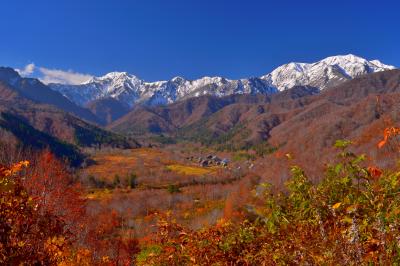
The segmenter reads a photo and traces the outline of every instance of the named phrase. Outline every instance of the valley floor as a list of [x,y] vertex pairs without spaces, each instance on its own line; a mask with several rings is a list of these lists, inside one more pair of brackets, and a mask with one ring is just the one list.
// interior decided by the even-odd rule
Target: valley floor
[[[216,224],[223,217],[232,215],[230,208],[226,203],[228,198],[232,201],[236,200],[240,193],[249,194],[255,178],[250,174],[249,161],[240,158],[232,161],[233,154],[217,152],[205,148],[201,149],[184,147],[180,145],[171,145],[163,148],[142,148],[127,150],[114,149],[94,150],[87,150],[90,154],[93,162],[78,173],[83,184],[87,187],[88,211],[92,212],[108,210],[116,210],[123,216],[128,226],[137,237],[145,239],[150,233],[156,222],[157,214],[169,212],[181,223],[195,229]],[[224,158],[230,163],[225,166],[215,164],[208,166],[202,166],[199,162],[199,158],[205,158],[209,155]]]

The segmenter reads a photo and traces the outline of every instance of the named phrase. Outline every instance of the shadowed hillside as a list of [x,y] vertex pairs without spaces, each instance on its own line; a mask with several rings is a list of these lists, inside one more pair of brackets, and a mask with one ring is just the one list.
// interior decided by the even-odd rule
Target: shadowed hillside
[[[42,149],[49,148],[59,157],[66,157],[77,165],[83,158],[76,147],[105,146],[125,148],[138,147],[139,145],[136,141],[132,139],[128,141],[125,137],[119,135],[105,130],[78,118],[49,104],[38,103],[28,98],[18,90],[3,81],[0,81],[0,111],[2,114],[2,121],[1,126],[4,132],[10,132],[21,143],[24,148]],[[7,141],[8,136],[3,133],[0,136],[0,141]]]

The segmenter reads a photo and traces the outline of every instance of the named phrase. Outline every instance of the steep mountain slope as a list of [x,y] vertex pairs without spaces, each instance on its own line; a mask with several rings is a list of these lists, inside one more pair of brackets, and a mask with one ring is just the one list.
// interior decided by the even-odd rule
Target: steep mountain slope
[[203,95],[222,97],[234,94],[271,94],[297,86],[310,86],[323,89],[362,75],[387,70],[395,68],[392,66],[386,65],[377,60],[370,61],[353,55],[332,56],[315,63],[290,63],[279,67],[270,73],[259,78],[232,80],[221,77],[205,77],[195,80],[190,80],[180,77],[176,77],[168,81],[147,82],[125,72],[112,72],[102,77],[95,77],[82,84],[78,85],[48,84],[51,88],[60,92],[72,101],[83,106],[94,100],[102,99],[111,97],[132,107],[139,103],[152,106],[169,104],[180,100]]
[[[390,126],[399,126],[400,122],[398,101],[400,100],[400,70],[393,70],[368,75],[352,80],[327,90],[321,94],[310,98],[308,104],[295,115],[290,117],[271,130],[268,140],[270,144],[279,148],[279,153],[272,156],[267,157],[260,167],[268,165],[269,170],[264,175],[266,179],[279,183],[289,176],[287,172],[282,173],[282,169],[288,169],[288,164],[304,165],[307,172],[313,177],[318,179],[317,173],[325,167],[324,163],[333,159],[334,152],[331,145],[338,139],[349,139],[355,143],[353,150],[359,153],[366,153],[369,159],[368,164],[374,164],[381,167],[394,167],[397,162],[389,158],[398,158],[398,151],[389,147],[378,149],[377,144],[382,138],[384,128]],[[278,157],[289,152],[295,159],[289,163]],[[274,176],[274,172],[281,172],[280,177]]]
[[0,67],[0,80],[7,84],[11,88],[17,92],[22,96],[35,102],[40,103],[49,104],[54,106],[60,109],[73,114],[85,120],[97,123],[100,121],[90,111],[75,104],[59,93],[51,89],[36,79],[26,78],[22,78],[16,71],[11,68],[4,67]]
[[85,147],[85,146],[102,145],[125,147],[135,146],[139,145],[133,140],[129,142],[121,136],[99,128],[98,127],[78,118],[51,105],[39,103],[33,101],[25,97],[23,93],[3,81],[0,80],[0,109],[1,119],[0,128],[2,128],[0,136],[0,140],[7,141],[8,136],[3,132],[10,132],[24,147],[39,148],[48,147],[62,157],[66,156],[72,161],[78,161],[82,157],[79,153],[78,146]]

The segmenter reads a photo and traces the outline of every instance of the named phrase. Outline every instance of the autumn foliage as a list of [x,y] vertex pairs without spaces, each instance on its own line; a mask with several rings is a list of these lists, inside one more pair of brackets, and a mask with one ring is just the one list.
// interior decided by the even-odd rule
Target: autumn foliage
[[[238,185],[227,193],[221,208],[221,217],[216,224],[211,223],[197,230],[178,223],[172,211],[158,213],[148,209],[146,216],[157,223],[155,228],[147,228],[155,233],[146,235],[146,241],[139,242],[135,237],[135,229],[129,217],[128,210],[134,202],[120,200],[126,195],[121,193],[120,198],[89,201],[85,190],[64,165],[48,152],[44,152],[31,159],[7,166],[0,166],[0,265],[228,265],[395,265],[400,263],[400,169],[383,169],[371,164],[366,156],[352,153],[352,142],[343,140],[335,143],[337,158],[327,166],[318,183],[312,181],[301,167],[295,165],[291,166],[291,178],[286,181],[284,190],[280,191],[267,183],[259,183],[258,177],[249,175],[235,181]],[[399,149],[396,140],[400,131],[393,127],[384,131],[384,139],[377,145],[379,150],[389,146]],[[164,192],[171,199],[169,205],[187,203],[189,198],[183,198],[185,187]],[[293,162],[292,155],[282,155],[282,160]],[[154,194],[145,194],[149,202]],[[181,196],[182,202],[172,200]],[[136,189],[133,185],[127,194]],[[129,205],[123,208],[121,201]],[[193,212],[195,219],[200,216]],[[146,205],[145,201],[136,204]]]
[[84,222],[85,207],[85,200],[83,196],[83,190],[78,183],[76,183],[66,169],[63,163],[56,159],[54,155],[48,151],[44,151],[35,158],[30,167],[26,171],[26,175],[22,180],[23,185],[31,196],[35,198],[38,210],[41,214],[50,213],[55,216],[64,221],[69,232],[73,235],[79,234]]

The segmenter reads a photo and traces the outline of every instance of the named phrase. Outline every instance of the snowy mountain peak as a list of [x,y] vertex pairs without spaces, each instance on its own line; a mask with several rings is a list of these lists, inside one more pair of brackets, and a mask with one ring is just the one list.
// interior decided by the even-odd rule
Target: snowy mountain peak
[[361,57],[352,54],[331,56],[314,63],[307,63],[293,62],[279,66],[271,72],[259,78],[232,80],[217,76],[211,77],[206,76],[195,80],[190,80],[177,76],[168,81],[145,82],[137,77],[126,72],[112,72],[100,77],[95,77],[79,85],[49,84],[53,89],[60,92],[71,100],[81,105],[85,105],[94,100],[111,97],[131,106],[137,103],[142,103],[152,105],[167,104],[183,99],[208,94],[220,97],[232,94],[254,93],[273,93],[294,87],[307,85],[323,89],[362,75],[396,68],[394,66],[386,65],[378,60],[369,61]]
[[110,72],[105,75],[100,77],[94,77],[91,79],[81,84],[87,84],[95,82],[104,81],[113,82],[118,81],[122,81],[122,82],[130,80],[139,80],[137,77],[126,72]]
[[187,81],[186,80],[186,79],[182,77],[178,76],[175,77],[170,80],[173,82],[179,82],[179,83]]
[[346,62],[363,62],[367,61],[367,60],[361,57],[357,56],[353,54],[346,54],[348,55],[343,55],[331,56],[326,58],[320,61],[326,62],[331,65],[334,64]]
[[125,78],[129,78],[132,76],[130,75],[126,72],[111,72],[102,77],[104,79],[114,79]]
[[262,77],[261,78],[269,82],[279,90],[285,90],[298,85],[309,85],[322,89],[356,77],[362,75],[370,73],[392,69],[396,68],[395,67],[384,64],[377,60],[369,61],[361,57],[351,54],[345,55],[331,56],[314,63],[303,63],[293,62],[280,66],[270,73]]

